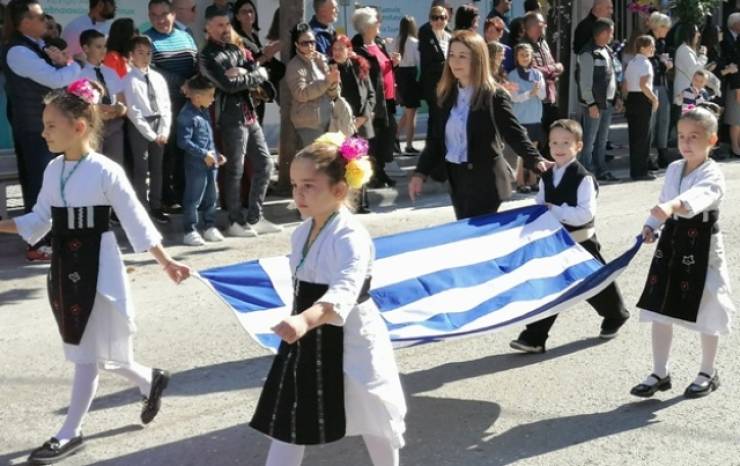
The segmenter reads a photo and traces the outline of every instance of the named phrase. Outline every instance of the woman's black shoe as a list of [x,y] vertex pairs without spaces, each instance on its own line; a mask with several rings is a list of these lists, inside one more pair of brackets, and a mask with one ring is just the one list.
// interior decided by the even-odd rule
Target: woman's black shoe
[[684,396],[691,399],[704,397],[708,395],[719,388],[720,382],[717,371],[713,377],[701,371],[699,375],[707,379],[706,381],[700,384],[693,383],[688,386],[684,392]]
[[65,458],[75,453],[84,447],[83,435],[80,435],[69,440],[68,442],[61,446],[59,440],[53,437],[38,448],[32,451],[27,461],[32,464],[52,464]]
[[651,397],[658,391],[665,391],[672,388],[670,374],[662,379],[654,373],[649,376],[656,380],[656,383],[650,385],[642,383],[632,388],[630,392],[632,395],[646,398]]
[[161,403],[161,397],[164,390],[167,386],[171,375],[168,372],[161,369],[152,369],[152,379],[149,397],[145,397],[140,419],[144,425],[151,422],[157,414],[160,409]]
[[385,186],[385,182],[377,177],[374,177],[368,182],[367,187],[371,189],[375,189],[384,188]]
[[421,153],[420,151],[412,146],[407,144],[405,147],[405,153],[408,154],[417,155]]

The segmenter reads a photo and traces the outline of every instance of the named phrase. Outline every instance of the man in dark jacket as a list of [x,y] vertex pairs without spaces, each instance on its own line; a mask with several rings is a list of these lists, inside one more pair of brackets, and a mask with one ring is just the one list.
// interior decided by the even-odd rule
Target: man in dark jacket
[[593,35],[593,28],[595,23],[598,18],[611,18],[613,14],[614,9],[612,0],[595,0],[588,16],[579,23],[574,32],[573,47],[573,52],[578,55],[590,40],[591,42]]
[[[221,134],[224,154],[227,159],[224,169],[224,197],[230,224],[226,231],[229,236],[250,237],[282,230],[262,217],[262,208],[270,178],[274,167],[262,130],[258,122],[250,93],[269,78],[265,68],[258,66],[254,60],[237,46],[230,43],[232,31],[227,11],[212,11],[207,19],[206,28],[208,40],[199,57],[200,72],[215,84],[217,90],[216,103],[216,124]],[[249,159],[253,172],[250,189],[247,217],[241,212],[240,189],[244,168],[245,153]]]
[[315,36],[316,44],[316,50],[330,58],[331,58],[331,46],[336,36],[336,32],[333,25],[337,21],[338,15],[338,6],[336,0],[313,0],[313,7],[315,13],[309,23]]

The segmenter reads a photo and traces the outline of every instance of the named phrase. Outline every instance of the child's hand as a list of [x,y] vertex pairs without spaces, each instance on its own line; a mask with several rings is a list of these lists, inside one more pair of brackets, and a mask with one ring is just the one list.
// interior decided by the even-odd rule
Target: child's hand
[[655,240],[655,233],[652,228],[648,226],[644,226],[643,228],[642,235],[643,241],[648,244],[653,243]]
[[167,273],[171,280],[178,284],[190,277],[191,273],[191,268],[186,265],[173,260],[164,267],[165,272]]
[[539,162],[538,162],[535,168],[539,173],[540,174],[544,173],[551,169],[551,168],[555,166],[555,161],[543,160]]
[[292,344],[304,336],[308,331],[308,325],[301,315],[290,316],[282,321],[271,329],[283,340],[288,344]]
[[659,204],[655,206],[651,209],[650,214],[657,219],[662,222],[664,222],[670,218],[673,214],[675,210],[673,203],[667,202],[668,203]]

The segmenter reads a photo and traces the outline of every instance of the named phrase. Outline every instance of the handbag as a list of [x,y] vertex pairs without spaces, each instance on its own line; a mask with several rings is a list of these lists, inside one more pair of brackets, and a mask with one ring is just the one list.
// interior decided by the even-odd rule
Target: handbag
[[348,137],[354,135],[357,130],[354,123],[354,117],[352,109],[348,102],[343,97],[339,96],[332,102],[332,114],[330,119],[329,132],[341,132]]

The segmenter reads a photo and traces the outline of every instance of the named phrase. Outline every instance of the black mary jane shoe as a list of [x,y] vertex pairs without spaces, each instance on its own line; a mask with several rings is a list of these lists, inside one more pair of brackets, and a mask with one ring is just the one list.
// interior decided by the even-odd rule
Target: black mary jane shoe
[[659,376],[653,373],[649,376],[656,380],[656,383],[650,385],[642,383],[632,388],[630,392],[634,396],[646,398],[651,397],[658,391],[666,391],[672,388],[672,386],[670,374],[661,379]]
[[52,464],[74,454],[84,447],[84,440],[82,435],[70,439],[65,445],[60,445],[59,440],[53,437],[47,441],[40,447],[32,451],[28,458],[29,464]]
[[715,374],[713,377],[708,374],[703,372],[699,372],[699,376],[703,377],[707,380],[700,384],[692,383],[687,387],[684,393],[684,397],[694,399],[704,397],[708,395],[719,388],[720,384],[720,380],[717,372],[715,370]]
[[144,405],[140,416],[142,424],[148,424],[154,419],[161,407],[161,397],[164,390],[167,386],[170,379],[170,373],[161,369],[152,369],[152,379],[149,397],[144,397]]

